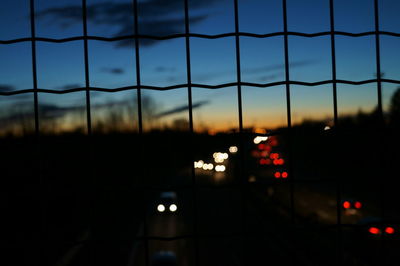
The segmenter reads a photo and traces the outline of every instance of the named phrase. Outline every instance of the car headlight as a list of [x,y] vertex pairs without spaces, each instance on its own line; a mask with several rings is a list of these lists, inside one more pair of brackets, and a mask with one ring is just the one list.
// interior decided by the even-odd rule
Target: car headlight
[[177,205],[176,204],[172,204],[169,206],[169,210],[172,212],[175,212],[177,209]]
[[164,212],[165,210],[165,206],[163,204],[159,204],[157,207],[158,212]]

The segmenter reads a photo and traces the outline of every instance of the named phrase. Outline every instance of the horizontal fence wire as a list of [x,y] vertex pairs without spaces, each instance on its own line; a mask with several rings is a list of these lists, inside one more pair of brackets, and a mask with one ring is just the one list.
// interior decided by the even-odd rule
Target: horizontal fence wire
[[139,89],[159,90],[159,91],[191,87],[209,89],[216,89],[229,87],[241,85],[242,86],[263,88],[276,86],[288,84],[294,85],[309,86],[316,86],[335,83],[340,84],[356,85],[360,85],[379,82],[386,83],[400,84],[400,80],[394,79],[372,79],[357,81],[344,80],[338,79],[334,80],[333,79],[313,82],[293,81],[281,81],[265,83],[237,82],[224,83],[213,85],[194,83],[189,84],[185,83],[167,86],[152,86],[148,85],[132,86],[127,86],[114,88],[94,87],[80,87],[62,90],[44,89],[27,89],[3,92],[0,92],[0,96],[5,96],[21,94],[26,93],[36,92],[55,94],[63,94],[75,92],[85,91],[88,89],[89,91],[108,92],[115,92]]
[[[30,38],[30,37],[7,40],[0,40],[0,44],[8,44],[32,41],[32,40],[37,41],[60,43],[87,39],[88,40],[94,40],[111,42],[138,38],[141,39],[164,40],[177,39],[175,38],[193,37],[205,39],[216,39],[228,37],[234,37],[236,36],[243,37],[264,38],[287,35],[289,36],[310,37],[308,38],[324,36],[330,36],[333,32],[328,31],[313,33],[306,33],[289,31],[287,32],[276,32],[263,34],[259,34],[246,32],[239,32],[237,33],[233,32],[213,35],[193,33],[183,33],[160,36],[152,35],[127,35],[111,37],[93,36],[77,36],[65,38],[54,38],[38,37]],[[334,31],[333,35],[352,37],[375,36],[376,34],[389,36],[400,37],[400,33],[385,31],[371,31],[355,33],[340,31]]]

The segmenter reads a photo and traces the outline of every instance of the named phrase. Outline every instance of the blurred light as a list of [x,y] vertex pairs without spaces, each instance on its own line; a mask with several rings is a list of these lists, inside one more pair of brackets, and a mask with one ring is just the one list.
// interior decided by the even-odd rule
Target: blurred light
[[197,168],[202,168],[204,164],[204,161],[200,160],[199,161],[194,163],[196,169]]
[[255,143],[253,144],[258,144],[269,139],[268,138],[267,136],[256,136],[253,141]]
[[264,150],[265,148],[265,144],[258,144],[258,149],[260,150]]
[[169,206],[169,210],[172,212],[175,212],[177,209],[177,205],[176,204],[172,204]]
[[393,227],[387,227],[385,230],[386,233],[389,234],[394,234],[394,230],[395,231]]
[[251,183],[256,182],[256,177],[254,175],[250,175],[252,176],[249,176],[249,182]]
[[164,212],[165,210],[165,206],[163,204],[159,204],[157,207],[157,210],[160,212]]
[[374,227],[370,227],[369,230],[370,233],[376,235],[380,233],[380,230],[378,228]]
[[356,201],[354,205],[356,209],[360,209],[362,206],[361,202],[357,201],[357,203]]
[[287,178],[288,177],[288,173],[287,172],[283,172],[282,174],[282,178]]
[[349,201],[345,201],[343,204],[343,206],[345,209],[349,209],[351,206],[350,202]]
[[261,128],[258,128],[254,129],[254,132],[260,134],[266,134],[267,132],[265,129]]
[[265,163],[266,165],[270,165],[272,161],[269,159],[265,159]]
[[214,161],[217,163],[221,163],[225,160],[224,159],[217,157],[213,159],[215,160]]
[[222,163],[225,159],[229,159],[227,158],[229,157],[227,153],[215,152],[213,155],[214,161],[217,163]]
[[275,175],[274,173],[275,178],[280,178],[281,177],[281,173],[279,172],[275,172]]
[[284,159],[280,158],[282,159],[278,159],[278,163],[279,165],[283,165],[284,163]]
[[278,141],[275,139],[274,139],[270,141],[270,145],[273,146],[277,146],[278,145]]
[[232,146],[229,148],[229,152],[232,153],[236,153],[238,150],[237,146]]
[[212,163],[207,163],[209,164],[205,163],[202,168],[204,169],[202,170],[212,170],[214,167]]
[[216,171],[219,172],[224,172],[226,168],[224,165],[216,165],[215,168]]
[[327,131],[325,130],[330,130],[331,129],[330,126],[325,126],[324,130]]

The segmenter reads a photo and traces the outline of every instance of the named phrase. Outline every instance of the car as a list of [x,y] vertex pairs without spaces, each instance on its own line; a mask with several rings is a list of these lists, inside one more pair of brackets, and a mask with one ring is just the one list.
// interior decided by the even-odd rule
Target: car
[[380,239],[381,237],[390,238],[394,238],[398,239],[400,235],[400,230],[399,223],[397,222],[386,220],[376,217],[367,217],[363,219],[361,219],[357,224],[362,226],[361,227],[364,233],[365,234],[372,238],[376,239]]
[[175,192],[169,191],[168,192],[164,192],[160,193],[160,195],[156,209],[158,213],[163,214],[169,213],[170,214],[176,213],[178,210],[178,206],[177,195]]
[[154,254],[151,259],[151,266],[176,266],[177,264],[177,259],[175,253],[171,251],[159,251]]
[[347,215],[354,215],[358,214],[361,210],[363,206],[363,205],[361,202],[361,201],[350,199],[346,199],[342,201],[342,207],[344,210],[344,214]]

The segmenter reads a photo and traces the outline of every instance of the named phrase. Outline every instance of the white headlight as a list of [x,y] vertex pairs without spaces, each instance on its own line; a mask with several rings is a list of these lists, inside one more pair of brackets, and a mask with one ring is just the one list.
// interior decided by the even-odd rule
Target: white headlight
[[171,212],[175,212],[177,209],[177,205],[173,204],[172,203],[169,207],[169,209]]
[[157,207],[157,210],[160,212],[164,212],[165,210],[165,206],[163,204],[159,204]]
[[229,148],[229,152],[232,153],[236,153],[238,151],[238,147],[236,146],[232,146]]

